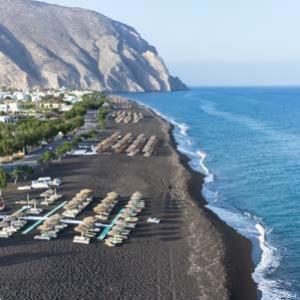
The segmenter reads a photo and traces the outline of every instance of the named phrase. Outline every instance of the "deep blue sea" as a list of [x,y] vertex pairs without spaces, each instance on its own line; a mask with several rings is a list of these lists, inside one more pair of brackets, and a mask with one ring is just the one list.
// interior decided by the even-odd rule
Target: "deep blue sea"
[[180,150],[190,157],[192,167],[206,175],[206,181],[203,193],[209,203],[208,207],[229,224],[251,240],[254,246],[253,259],[256,264],[256,269],[253,276],[263,294],[263,299],[300,299],[300,88],[195,88],[185,92],[165,93],[131,94],[126,96],[149,106],[175,124],[175,135]]

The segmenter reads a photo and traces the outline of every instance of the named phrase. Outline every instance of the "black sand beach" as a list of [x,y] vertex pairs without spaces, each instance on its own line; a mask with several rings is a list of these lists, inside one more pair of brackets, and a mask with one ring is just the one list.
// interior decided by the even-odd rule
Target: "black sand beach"
[[[251,260],[251,243],[235,232],[204,207],[206,202],[201,195],[202,175],[191,170],[186,157],[177,152],[175,143],[171,134],[172,126],[148,110],[137,106],[136,109],[143,111],[145,118],[139,124],[116,124],[110,121],[108,125],[108,131],[102,134],[106,136],[118,129],[125,133],[132,132],[136,135],[145,131],[146,135],[156,134],[159,138],[158,154],[147,159],[139,155],[131,159],[124,154],[112,155],[100,155],[88,157],[69,157],[59,162],[54,162],[41,175],[63,178],[63,184],[59,191],[69,200],[82,188],[90,188],[95,191],[96,199],[102,199],[107,192],[114,190],[122,196],[121,204],[126,203],[132,193],[138,190],[144,194],[147,206],[137,227],[123,247],[108,248],[101,242],[94,242],[90,245],[79,245],[71,243],[74,233],[71,227],[60,235],[58,239],[46,242],[32,240],[35,233],[24,236],[19,234],[7,240],[0,239],[0,278],[1,282],[0,299],[256,299],[256,286],[251,277],[254,267]],[[4,196],[12,210],[16,208],[12,202],[24,198],[24,193],[16,192],[15,185],[11,184]],[[161,218],[161,224],[150,224],[146,222],[148,216]],[[93,205],[78,217],[85,217]]]

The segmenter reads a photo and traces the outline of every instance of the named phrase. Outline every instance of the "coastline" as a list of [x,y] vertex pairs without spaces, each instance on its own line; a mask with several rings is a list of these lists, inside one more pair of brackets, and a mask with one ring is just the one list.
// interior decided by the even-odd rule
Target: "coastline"
[[[134,136],[144,132],[147,136],[154,134],[159,138],[158,154],[146,159],[141,155],[131,158],[123,154],[99,155],[83,157],[67,157],[61,161],[52,162],[45,171],[35,173],[34,178],[41,176],[62,177],[63,184],[59,191],[69,201],[80,189],[89,188],[95,191],[95,197],[97,201],[113,190],[121,195],[121,207],[125,204],[132,193],[138,190],[144,195],[147,205],[139,223],[127,242],[120,247],[108,248],[102,243],[94,241],[89,247],[72,243],[74,228],[67,229],[56,239],[49,242],[33,241],[34,234],[14,236],[8,240],[3,240],[0,249],[0,279],[3,283],[0,292],[0,297],[4,299],[37,299],[67,299],[71,298],[92,299],[106,298],[115,299],[256,299],[256,289],[252,286],[251,275],[245,265],[244,258],[250,264],[250,249],[246,239],[242,244],[239,235],[229,228],[204,206],[205,202],[201,194],[202,175],[191,170],[188,164],[188,158],[178,152],[172,132],[174,127],[151,110],[138,104],[134,109],[143,112],[145,117],[142,122],[135,124],[118,124],[108,119],[107,129],[98,136],[100,140],[118,130],[123,133],[132,132]],[[16,210],[15,200],[24,198],[24,193],[16,191],[15,184],[10,184],[5,194],[5,200],[12,211]],[[162,222],[158,225],[146,223],[149,216],[161,218]],[[81,219],[91,213],[93,205],[77,218]],[[33,191],[30,197],[38,197],[40,191]]]
[[175,125],[156,113],[153,109],[135,100],[129,100],[151,111],[155,116],[168,124],[169,128],[168,132],[170,137],[171,145],[176,153],[178,153],[179,161],[190,175],[188,182],[188,191],[196,204],[204,213],[207,218],[213,225],[219,233],[225,247],[224,262],[228,274],[227,281],[230,294],[230,299],[242,300],[253,299],[261,299],[262,293],[258,290],[258,286],[252,277],[255,267],[251,254],[252,250],[252,244],[250,240],[240,234],[234,229],[228,225],[213,212],[206,207],[208,203],[202,194],[202,190],[204,182],[204,175],[196,171],[189,165],[190,159],[178,150],[178,143],[177,143],[174,135]]
[[[201,187],[203,184],[204,176],[200,173],[193,170],[188,163],[189,163],[189,158],[179,152],[180,161],[191,175],[189,182],[189,191],[194,200],[198,203],[200,208],[204,211],[205,215],[221,234],[221,236],[225,246],[225,265],[228,271],[228,279],[229,289],[231,293],[230,299],[260,299],[262,294],[257,290],[257,286],[252,277],[255,267],[251,257],[252,246],[251,241],[241,235],[229,226],[210,210],[206,206],[207,202],[203,196],[201,191]],[[174,146],[178,144],[173,140]],[[173,134],[172,139],[174,140]]]

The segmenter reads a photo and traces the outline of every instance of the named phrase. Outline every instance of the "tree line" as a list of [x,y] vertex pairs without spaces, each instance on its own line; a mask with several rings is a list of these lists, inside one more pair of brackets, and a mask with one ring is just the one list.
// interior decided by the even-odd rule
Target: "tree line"
[[82,97],[82,101],[74,105],[70,111],[61,114],[61,115],[58,119],[42,120],[38,120],[31,117],[26,119],[20,120],[15,124],[8,124],[0,123],[0,156],[5,156],[22,151],[26,154],[27,150],[29,146],[37,146],[43,141],[50,142],[60,131],[65,135],[84,125],[84,116],[89,109],[101,109],[107,97],[101,93],[93,93]]

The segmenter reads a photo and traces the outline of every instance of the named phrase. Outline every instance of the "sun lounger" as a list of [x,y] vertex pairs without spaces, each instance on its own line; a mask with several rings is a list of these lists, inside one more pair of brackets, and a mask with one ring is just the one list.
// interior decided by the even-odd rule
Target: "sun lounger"
[[0,238],[9,238],[12,234],[12,233],[7,231],[3,229],[3,230],[0,231]]
[[75,243],[86,244],[90,244],[90,238],[82,236],[76,236],[73,238],[73,242]]

